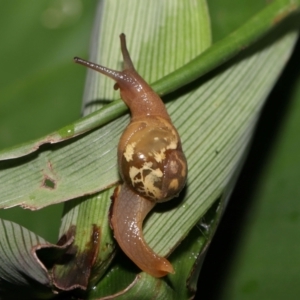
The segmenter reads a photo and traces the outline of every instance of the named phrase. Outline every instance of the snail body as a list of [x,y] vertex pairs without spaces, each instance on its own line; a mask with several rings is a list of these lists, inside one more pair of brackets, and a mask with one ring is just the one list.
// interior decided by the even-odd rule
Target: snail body
[[126,103],[131,112],[131,121],[121,136],[118,146],[118,168],[123,181],[122,185],[114,191],[111,222],[115,238],[122,249],[131,260],[144,271],[156,277],[162,277],[169,273],[174,273],[173,267],[168,260],[158,255],[148,246],[143,237],[142,228],[143,221],[146,216],[157,203],[167,201],[177,196],[185,185],[187,174],[187,162],[183,153],[179,135],[173,124],[161,99],[135,70],[126,46],[125,34],[120,34],[121,49],[124,61],[124,71],[116,71],[75,57],[75,62],[84,65],[110,77],[116,81],[114,88],[119,89],[122,100]]

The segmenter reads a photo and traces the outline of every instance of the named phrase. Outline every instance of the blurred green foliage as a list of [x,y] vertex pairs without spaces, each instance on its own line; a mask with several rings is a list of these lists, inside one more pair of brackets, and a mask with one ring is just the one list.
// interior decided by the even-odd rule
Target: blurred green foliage
[[[259,122],[249,155],[224,216],[204,263],[199,282],[199,294],[205,299],[239,300],[266,299],[280,300],[285,299],[299,299],[300,291],[299,281],[300,275],[300,243],[299,239],[300,225],[300,208],[299,204],[300,194],[299,180],[300,176],[300,73],[299,69],[300,61],[300,45],[299,41],[291,59],[270,96],[266,104]],[[242,2],[213,0],[208,2],[211,9],[213,35],[214,41],[219,39],[242,23],[244,18],[250,17],[261,5],[265,5],[265,1],[248,1]],[[299,13],[293,20],[299,24]]]
[[[62,127],[79,118],[86,71],[73,63],[73,56],[80,56],[87,57],[92,26],[97,2],[76,0],[8,1],[2,0],[0,14],[0,38],[1,42],[0,53],[0,145],[1,149],[39,137]],[[6,210],[0,210],[0,217],[14,221],[24,226],[51,241],[56,242],[59,223],[61,215],[62,205],[55,205],[37,212],[32,212],[18,208]]]

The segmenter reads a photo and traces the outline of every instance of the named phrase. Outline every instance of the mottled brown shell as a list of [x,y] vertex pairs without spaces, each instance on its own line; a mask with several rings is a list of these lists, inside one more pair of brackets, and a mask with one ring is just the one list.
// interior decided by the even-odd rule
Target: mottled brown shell
[[159,117],[146,117],[141,120],[137,120],[129,124],[122,136],[119,143],[118,157],[119,169],[123,180],[140,195],[148,199],[158,202],[166,201],[178,195],[185,185],[187,172],[186,165],[186,160],[182,150],[180,139],[176,130],[172,124],[164,119]]

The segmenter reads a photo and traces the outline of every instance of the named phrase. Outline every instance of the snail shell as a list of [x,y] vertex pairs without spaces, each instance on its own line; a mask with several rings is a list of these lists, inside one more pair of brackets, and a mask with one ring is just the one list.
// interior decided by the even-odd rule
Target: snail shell
[[121,248],[133,262],[144,271],[156,277],[160,277],[175,271],[169,261],[155,253],[147,244],[144,239],[142,229],[143,220],[157,202],[164,202],[177,196],[185,185],[187,176],[187,163],[183,152],[179,135],[173,124],[161,99],[135,70],[126,46],[125,34],[120,34],[121,48],[124,61],[124,71],[116,71],[84,60],[76,57],[74,61],[108,76],[116,81],[114,88],[119,89],[122,100],[126,103],[131,112],[131,121],[121,136],[118,147],[118,165],[120,174],[124,182],[121,187],[116,188],[113,197],[113,202],[111,222],[115,238]]
[[141,120],[137,120],[130,123],[121,137],[118,149],[118,157],[119,169],[123,180],[127,184],[140,195],[150,200],[157,202],[161,202],[169,200],[178,195],[183,188],[186,180],[186,160],[183,154],[179,137],[177,132],[171,124],[161,117],[146,117]]

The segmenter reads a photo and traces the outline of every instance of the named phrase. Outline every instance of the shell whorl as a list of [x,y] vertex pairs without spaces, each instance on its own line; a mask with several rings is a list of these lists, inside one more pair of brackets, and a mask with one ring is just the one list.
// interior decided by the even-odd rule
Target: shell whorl
[[150,200],[157,202],[164,202],[178,195],[184,186],[186,181],[186,160],[181,148],[181,144],[180,139],[176,130],[169,122],[159,117],[150,117],[139,120],[130,123],[124,132],[120,140],[118,157],[119,163],[119,169],[123,180],[133,189],[142,196]]

